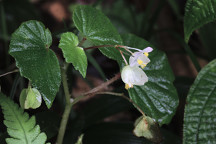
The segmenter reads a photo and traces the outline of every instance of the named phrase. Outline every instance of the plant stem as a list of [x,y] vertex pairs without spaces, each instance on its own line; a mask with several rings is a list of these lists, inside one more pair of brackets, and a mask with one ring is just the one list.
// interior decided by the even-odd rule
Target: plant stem
[[112,78],[106,82],[105,82],[102,84],[87,92],[75,98],[73,102],[72,101],[72,105],[76,104],[78,102],[83,99],[87,97],[95,94],[96,93],[97,93],[102,89],[106,87],[117,80],[121,77],[121,74],[119,73],[117,74]]
[[62,81],[65,94],[66,100],[66,104],[65,108],[61,122],[58,135],[56,144],[62,144],[63,142],[63,140],[69,116],[72,106],[87,96],[93,95],[94,94],[102,89],[107,86],[119,79],[121,76],[121,74],[120,73],[116,74],[113,78],[102,84],[87,92],[82,95],[79,96],[73,100],[70,96],[69,90],[68,87],[66,71],[66,66],[64,66],[61,70]]
[[70,113],[72,106],[71,102],[70,101],[71,97],[70,99],[70,95],[67,81],[66,69],[67,71],[67,66],[64,66],[61,70],[62,81],[65,95],[66,100],[66,104],[65,108],[61,122],[58,135],[57,140],[56,144],[57,143],[58,144],[62,144],[63,142],[64,135],[65,133],[66,127]]
[[0,75],[0,77],[2,77],[12,73],[19,72],[19,69],[16,69],[14,70]]
[[83,44],[86,40],[85,36],[79,44],[79,46],[82,46]]
[[115,47],[115,45],[98,45],[100,46],[95,46],[84,48],[84,50],[95,49],[101,48],[104,47]]

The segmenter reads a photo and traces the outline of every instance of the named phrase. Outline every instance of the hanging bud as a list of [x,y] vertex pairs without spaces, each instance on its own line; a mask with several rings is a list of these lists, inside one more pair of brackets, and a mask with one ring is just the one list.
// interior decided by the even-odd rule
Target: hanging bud
[[23,89],[20,95],[20,104],[23,109],[28,109],[30,108],[35,109],[39,107],[40,107],[40,106],[42,102],[41,94],[39,92],[36,88],[32,88],[30,87],[27,89]]
[[138,137],[145,137],[145,138],[154,142],[158,143],[162,141],[162,137],[160,133],[160,130],[157,124],[153,119],[147,116],[142,116],[140,117],[136,120],[134,126],[135,124],[135,127],[133,131],[134,135],[136,135]]

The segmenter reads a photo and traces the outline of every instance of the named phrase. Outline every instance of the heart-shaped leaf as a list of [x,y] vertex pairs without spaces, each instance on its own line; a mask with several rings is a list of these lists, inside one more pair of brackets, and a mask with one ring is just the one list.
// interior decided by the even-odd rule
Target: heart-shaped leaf
[[216,96],[216,60],[214,60],[211,62],[200,71],[194,83],[191,87],[187,98],[187,103],[185,108],[184,121],[184,134],[183,143],[187,144],[191,143],[195,143],[200,144],[207,143],[212,144],[216,143],[216,130],[215,132],[216,124],[216,114],[215,110]]
[[135,47],[139,49],[143,49],[147,47],[151,47],[154,49],[153,52],[149,53],[149,59],[151,60],[149,64],[144,68],[144,71],[148,77],[148,82],[146,83],[142,86],[134,86],[134,88],[130,88],[129,91],[129,95],[130,97],[142,110],[145,113],[150,117],[156,120],[160,125],[169,123],[175,113],[177,107],[179,102],[176,90],[173,84],[174,78],[173,73],[168,62],[166,55],[162,52],[158,50],[153,46],[149,43],[143,39],[131,34],[127,34],[122,36],[125,45],[132,47]]
[[214,0],[188,0],[186,4],[185,10],[184,23],[184,30],[185,40],[187,43],[193,31],[210,22],[216,20],[216,1]]
[[[86,5],[80,5],[75,8],[73,15],[73,19],[74,23],[77,28],[82,34],[85,37],[95,45],[121,45],[122,41],[120,36],[115,28],[110,21],[102,12],[91,7]],[[118,50],[117,50],[113,47],[104,47],[99,50],[106,56],[110,58],[118,61],[121,56]]]
[[54,52],[48,48],[52,44],[52,39],[50,31],[44,27],[44,26],[41,22],[31,20],[23,23],[21,25],[13,34],[11,39],[10,46],[9,54],[15,58],[17,67],[19,68],[21,75],[29,79],[34,87],[39,90],[45,101],[48,108],[50,108],[58,90],[61,82],[60,66],[57,58]]
[[85,79],[87,68],[87,58],[85,53],[83,49],[84,48],[78,47],[79,42],[78,39],[78,37],[76,35],[71,32],[68,32],[61,35],[61,38],[59,46],[62,49],[64,57],[65,58],[67,63],[72,63],[75,69],[79,71],[82,75]]

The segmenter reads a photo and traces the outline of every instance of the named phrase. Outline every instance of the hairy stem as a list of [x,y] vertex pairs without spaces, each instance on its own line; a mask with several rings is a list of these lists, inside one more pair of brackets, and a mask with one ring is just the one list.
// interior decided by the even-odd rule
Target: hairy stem
[[67,71],[67,66],[64,66],[61,70],[62,81],[65,95],[66,100],[66,104],[65,108],[61,122],[58,135],[57,140],[56,144],[57,143],[58,144],[62,144],[63,142],[64,135],[65,133],[66,127],[70,113],[72,106],[71,102],[70,101],[71,97],[70,99],[70,95],[67,81],[66,69]]

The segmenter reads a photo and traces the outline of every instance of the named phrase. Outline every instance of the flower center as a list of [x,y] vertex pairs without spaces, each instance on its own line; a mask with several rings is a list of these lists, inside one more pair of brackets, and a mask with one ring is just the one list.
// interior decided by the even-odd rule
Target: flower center
[[137,60],[138,64],[142,67],[142,69],[146,67],[146,63],[145,65],[142,60],[138,59]]
[[150,55],[146,52],[144,52],[144,55],[148,57]]
[[127,89],[132,88],[133,88],[133,85],[131,84],[125,84],[125,89],[129,90]]

